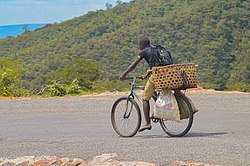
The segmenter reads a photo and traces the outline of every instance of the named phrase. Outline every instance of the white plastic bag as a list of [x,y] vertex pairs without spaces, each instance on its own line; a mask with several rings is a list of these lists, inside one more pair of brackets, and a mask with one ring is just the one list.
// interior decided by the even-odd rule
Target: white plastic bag
[[178,104],[171,90],[164,90],[166,91],[161,91],[159,96],[156,101],[154,105],[154,110],[152,116],[154,118],[169,120],[173,120],[179,122],[180,122],[180,116],[179,111]]

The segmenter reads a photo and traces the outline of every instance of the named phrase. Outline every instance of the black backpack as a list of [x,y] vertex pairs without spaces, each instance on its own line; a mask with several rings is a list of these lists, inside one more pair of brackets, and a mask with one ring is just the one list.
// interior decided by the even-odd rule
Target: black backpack
[[173,59],[172,61],[171,53],[164,48],[163,46],[159,45],[151,45],[152,53],[154,56],[156,60],[154,66],[164,66],[173,64]]

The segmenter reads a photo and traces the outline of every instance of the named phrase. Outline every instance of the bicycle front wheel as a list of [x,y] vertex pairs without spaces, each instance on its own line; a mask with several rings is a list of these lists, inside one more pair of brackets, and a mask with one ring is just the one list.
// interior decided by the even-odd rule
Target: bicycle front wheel
[[192,108],[190,103],[186,97],[183,93],[179,92],[174,94],[177,100],[178,105],[181,119],[181,121],[179,122],[174,121],[170,120],[165,120],[161,119],[160,122],[160,124],[165,133],[172,137],[181,137],[187,134],[191,127],[193,122],[193,113]]
[[140,109],[137,103],[131,98],[125,97],[121,97],[123,98],[119,98],[114,104],[112,108],[111,115],[111,119],[112,125],[117,134],[123,137],[131,137],[135,135],[139,129],[141,124],[141,116]]

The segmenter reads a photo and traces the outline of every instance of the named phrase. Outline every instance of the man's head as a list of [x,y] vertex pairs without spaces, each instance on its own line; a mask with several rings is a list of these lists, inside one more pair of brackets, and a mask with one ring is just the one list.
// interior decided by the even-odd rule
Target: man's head
[[144,38],[141,38],[139,42],[139,46],[140,50],[142,50],[147,47],[150,46],[150,40],[146,37],[142,37]]

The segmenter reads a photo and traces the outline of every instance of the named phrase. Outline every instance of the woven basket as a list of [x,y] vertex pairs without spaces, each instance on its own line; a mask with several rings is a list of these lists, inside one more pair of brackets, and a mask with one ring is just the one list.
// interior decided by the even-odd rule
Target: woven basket
[[190,63],[188,64],[177,64],[165,66],[157,67],[153,67],[152,70],[152,76],[156,89],[182,89],[193,88],[197,87],[196,67],[195,64]]

